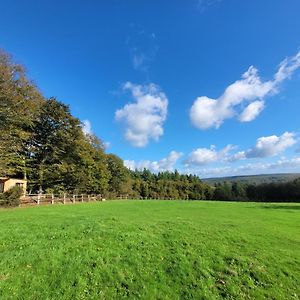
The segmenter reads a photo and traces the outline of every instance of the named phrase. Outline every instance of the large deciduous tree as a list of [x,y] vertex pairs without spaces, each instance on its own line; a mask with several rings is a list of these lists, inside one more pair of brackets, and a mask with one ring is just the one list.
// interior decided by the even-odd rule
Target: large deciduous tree
[[110,172],[111,176],[109,183],[109,190],[113,193],[120,196],[125,196],[131,193],[131,186],[132,184],[129,171],[124,165],[122,159],[121,159],[117,156],[113,154],[108,154],[107,157],[108,168]]
[[32,134],[32,130],[33,122],[43,101],[43,98],[33,83],[26,78],[25,70],[21,65],[13,63],[10,56],[0,49],[0,138],[0,175],[26,176],[26,161],[28,153],[28,141]]

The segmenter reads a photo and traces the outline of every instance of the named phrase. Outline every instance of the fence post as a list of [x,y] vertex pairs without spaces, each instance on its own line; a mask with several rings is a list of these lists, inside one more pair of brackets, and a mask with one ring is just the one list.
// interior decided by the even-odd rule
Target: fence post
[[73,195],[73,203],[75,203],[75,197],[77,196]]
[[83,202],[83,194],[81,194],[81,202]]
[[88,195],[88,202],[90,202],[90,195]]
[[51,204],[54,204],[54,194],[52,192],[51,199]]
[[63,204],[65,204],[66,200],[66,196],[64,192],[63,197]]
[[40,202],[40,192],[38,195],[37,203],[39,206]]

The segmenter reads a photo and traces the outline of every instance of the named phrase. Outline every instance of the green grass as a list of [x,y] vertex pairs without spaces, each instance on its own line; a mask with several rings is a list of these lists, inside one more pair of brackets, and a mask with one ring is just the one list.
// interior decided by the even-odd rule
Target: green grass
[[92,203],[48,206],[0,210],[0,299],[120,299],[124,298],[165,299],[299,299],[300,289],[300,204],[275,204],[168,201],[108,201],[103,203]]

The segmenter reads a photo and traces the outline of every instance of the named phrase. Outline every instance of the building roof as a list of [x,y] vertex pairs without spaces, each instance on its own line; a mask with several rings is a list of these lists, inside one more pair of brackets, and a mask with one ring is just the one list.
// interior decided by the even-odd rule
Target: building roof
[[28,180],[24,179],[13,178],[5,177],[0,177],[0,181],[1,181],[13,180],[24,181],[24,182]]
[[0,177],[1,182],[2,181],[5,181],[9,179],[8,177]]

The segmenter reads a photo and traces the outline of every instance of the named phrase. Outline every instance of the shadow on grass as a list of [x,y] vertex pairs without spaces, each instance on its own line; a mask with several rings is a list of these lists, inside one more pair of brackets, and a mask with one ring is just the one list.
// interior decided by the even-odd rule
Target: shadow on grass
[[280,204],[282,205],[267,205],[259,206],[259,208],[266,209],[277,209],[294,210],[300,210],[300,205],[284,205]]

